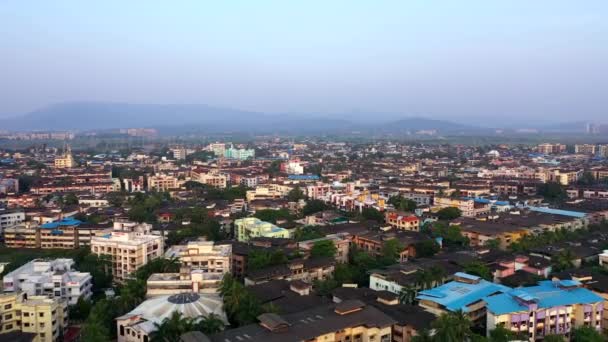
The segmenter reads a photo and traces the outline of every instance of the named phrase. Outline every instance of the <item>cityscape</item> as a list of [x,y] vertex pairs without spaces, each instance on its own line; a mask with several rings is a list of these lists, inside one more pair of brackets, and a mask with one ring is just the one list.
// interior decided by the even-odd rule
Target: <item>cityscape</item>
[[44,3],[10,0],[0,6],[0,18],[8,28],[0,34],[0,232],[0,342],[421,342],[608,341],[608,136],[607,67],[608,3],[590,1],[587,7],[563,1],[513,2],[379,2],[229,3],[104,2],[86,4],[69,0]]

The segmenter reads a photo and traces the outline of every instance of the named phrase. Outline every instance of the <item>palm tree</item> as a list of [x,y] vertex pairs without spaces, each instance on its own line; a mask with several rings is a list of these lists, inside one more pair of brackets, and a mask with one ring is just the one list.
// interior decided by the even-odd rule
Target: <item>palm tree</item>
[[184,318],[179,311],[174,311],[171,315],[163,320],[161,324],[155,323],[156,331],[152,335],[152,342],[179,342],[181,335],[187,332],[195,330],[195,326],[192,319],[188,318]]
[[437,320],[432,323],[432,327],[435,329],[435,337],[438,341],[447,342],[460,342],[469,339],[473,334],[471,330],[472,323],[468,317],[460,310],[453,312],[449,312],[441,315]]
[[527,339],[524,337],[520,336],[516,333],[504,327],[504,325],[498,325],[495,329],[491,330],[489,334],[490,340],[492,342],[508,342],[519,339]]
[[429,268],[429,270],[430,276],[435,284],[435,286],[442,284],[443,284],[444,278],[446,277],[446,273],[444,269],[436,265]]
[[429,271],[423,270],[418,270],[416,273],[416,280],[418,285],[420,286],[421,290],[425,290],[431,288],[432,286],[433,280],[432,276],[433,277]]
[[425,330],[427,329],[421,331],[416,335],[411,338],[411,342],[434,342],[436,341],[429,331],[429,330]]
[[406,304],[411,305],[414,303],[417,292],[415,287],[410,285],[403,286],[399,294],[399,302],[402,304]]
[[570,249],[566,249],[561,251],[553,258],[554,270],[555,271],[562,271],[566,269],[570,268],[574,266],[573,262],[575,258],[575,256]]
[[224,323],[222,319],[218,315],[211,313],[206,317],[202,319],[195,324],[195,330],[198,330],[206,334],[214,334],[219,332],[224,329]]

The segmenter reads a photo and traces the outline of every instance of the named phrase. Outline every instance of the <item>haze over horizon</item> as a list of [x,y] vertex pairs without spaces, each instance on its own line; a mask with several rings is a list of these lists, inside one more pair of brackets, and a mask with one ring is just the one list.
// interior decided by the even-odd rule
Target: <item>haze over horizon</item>
[[488,116],[504,121],[522,119],[537,121],[601,120],[608,116],[608,100],[605,95],[608,84],[608,2],[599,0],[586,1],[585,6],[569,1],[471,1],[448,3],[437,1],[310,1],[299,3],[279,1],[219,2],[183,1],[178,4],[156,1],[110,1],[87,3],[71,0],[41,2],[8,0],[0,4],[0,90],[0,117],[17,116],[55,103],[91,101],[102,102],[199,104],[269,113],[313,113],[342,117],[382,113],[393,118],[415,116],[461,121],[469,121]]

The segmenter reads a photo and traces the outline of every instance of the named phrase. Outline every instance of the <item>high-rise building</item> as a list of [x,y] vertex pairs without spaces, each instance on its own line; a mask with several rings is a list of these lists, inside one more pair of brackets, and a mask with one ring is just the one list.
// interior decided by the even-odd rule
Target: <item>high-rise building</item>
[[124,281],[129,275],[150,261],[163,255],[163,237],[151,234],[151,225],[144,224],[138,225],[127,225],[119,223],[115,223],[114,231],[105,235],[93,237],[91,241],[91,252],[97,255],[104,255],[110,257],[112,264],[112,273],[115,281],[120,282]]
[[76,163],[74,159],[71,151],[71,147],[67,144],[61,157],[56,157],[54,161],[54,164],[55,168],[72,168],[76,166]]
[[551,154],[557,154],[562,153],[566,151],[566,145],[560,144],[555,144],[545,143],[537,146],[537,149],[539,153],[548,155]]

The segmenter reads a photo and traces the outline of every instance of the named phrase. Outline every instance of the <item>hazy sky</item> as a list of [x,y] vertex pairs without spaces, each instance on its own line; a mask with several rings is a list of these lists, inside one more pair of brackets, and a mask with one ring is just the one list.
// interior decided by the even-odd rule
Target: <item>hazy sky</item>
[[0,5],[0,116],[17,115],[55,102],[78,101],[112,101],[142,103],[198,103],[270,112],[315,112],[319,113],[384,112],[442,118],[495,116],[499,118],[608,118],[608,0],[504,0],[454,1],[408,0],[386,1],[327,0],[165,1],[1,0]]

